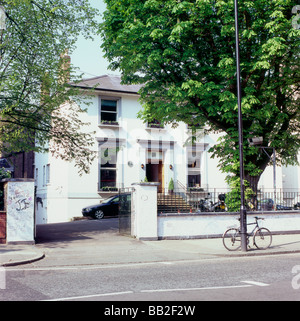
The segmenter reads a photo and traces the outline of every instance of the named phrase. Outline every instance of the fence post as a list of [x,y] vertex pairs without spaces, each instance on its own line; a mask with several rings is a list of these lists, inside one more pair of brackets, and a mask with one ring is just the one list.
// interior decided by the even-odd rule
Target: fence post
[[144,183],[136,183],[132,184],[134,188],[132,200],[133,204],[132,221],[132,233],[135,238],[142,240],[158,240],[157,221],[157,188],[160,183],[154,183],[150,182],[148,183],[142,182]]

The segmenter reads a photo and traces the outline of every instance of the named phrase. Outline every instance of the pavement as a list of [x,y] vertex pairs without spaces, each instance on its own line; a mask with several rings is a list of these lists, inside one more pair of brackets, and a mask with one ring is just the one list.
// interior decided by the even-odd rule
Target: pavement
[[278,235],[273,235],[273,241],[271,247],[265,250],[258,250],[252,246],[245,252],[238,251],[230,252],[224,248],[221,238],[203,239],[143,241],[119,234],[118,225],[118,219],[104,219],[100,221],[90,220],[83,220],[72,222],[41,225],[37,226],[36,245],[8,244],[0,245],[0,266],[4,267],[28,264],[33,264],[38,267],[53,267],[76,266],[122,264],[149,263],[207,259],[219,257],[235,257],[300,253],[300,234]]

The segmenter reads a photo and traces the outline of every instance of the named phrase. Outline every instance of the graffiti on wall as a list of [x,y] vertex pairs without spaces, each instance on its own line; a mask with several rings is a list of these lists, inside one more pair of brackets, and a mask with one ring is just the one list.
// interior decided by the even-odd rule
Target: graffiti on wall
[[7,242],[22,241],[33,241],[34,210],[34,182],[9,182],[7,188]]

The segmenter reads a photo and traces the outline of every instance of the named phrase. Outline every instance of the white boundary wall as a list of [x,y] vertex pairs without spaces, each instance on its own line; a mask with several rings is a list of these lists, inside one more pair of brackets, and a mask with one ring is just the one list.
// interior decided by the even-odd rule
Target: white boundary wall
[[[221,237],[227,228],[232,227],[239,227],[239,214],[235,213],[229,213],[207,214],[201,213],[203,214],[160,214],[158,217],[158,239],[177,239],[200,238],[204,238]],[[300,233],[300,212],[288,212],[278,212],[247,214],[247,223],[251,223],[255,222],[254,216],[260,217],[265,219],[259,221],[259,226],[268,228],[273,233],[283,233]],[[251,232],[255,225],[249,225],[246,231]]]
[[[175,239],[206,238],[221,237],[227,228],[235,226],[239,228],[239,213],[228,213],[170,214],[157,214],[157,183],[139,183],[133,184],[134,188],[132,200],[132,236],[142,240]],[[266,227],[273,233],[279,234],[296,233],[300,233],[300,211],[277,211],[275,212],[255,212],[247,214],[247,223],[251,223],[255,221],[253,217],[257,216],[263,218],[259,223],[261,227]],[[253,230],[254,224],[247,227],[249,233]]]

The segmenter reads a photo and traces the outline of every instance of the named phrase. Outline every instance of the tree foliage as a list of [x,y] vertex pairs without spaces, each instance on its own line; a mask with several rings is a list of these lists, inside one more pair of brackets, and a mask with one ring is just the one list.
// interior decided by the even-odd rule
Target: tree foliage
[[[11,178],[11,174],[10,172],[5,170],[5,169],[0,167],[0,183],[2,179],[4,179]],[[3,210],[4,206],[4,197],[3,184],[0,184],[0,210]]]
[[[67,83],[70,81],[77,81],[73,66],[68,64],[68,57],[64,54],[67,49],[71,53],[80,34],[90,38],[97,28],[95,20],[96,10],[91,8],[87,0],[0,0],[0,5],[4,8],[6,16],[6,28],[0,32],[0,153],[7,153],[32,150],[43,151],[50,150],[53,154],[61,157],[66,160],[74,160],[80,171],[88,171],[88,164],[93,157],[88,147],[93,143],[90,134],[84,134],[79,131],[84,125],[79,116],[84,112],[75,101],[81,100],[80,93]],[[60,106],[69,101],[73,101],[72,107],[67,114],[62,112]],[[53,141],[49,147],[48,143],[49,140]]]
[[[122,71],[124,83],[139,83],[145,85],[140,92],[144,106],[141,116],[145,119],[157,119],[166,123],[183,121],[193,125],[209,125],[210,130],[226,133],[212,149],[213,155],[220,158],[220,167],[225,172],[239,175],[239,165],[237,94],[235,44],[234,1],[212,0],[106,0],[107,8],[102,26],[103,47],[113,70],[118,68]],[[264,146],[275,147],[278,164],[294,164],[300,147],[299,122],[300,117],[299,104],[299,51],[300,31],[292,27],[294,17],[291,10],[298,2],[290,0],[240,0],[239,5],[240,53],[241,75],[245,174],[252,187],[256,188],[259,177],[271,160],[256,146],[251,147],[246,140],[250,137],[263,136]]]

